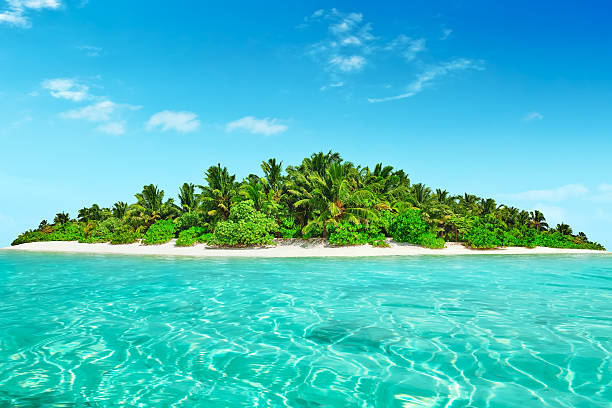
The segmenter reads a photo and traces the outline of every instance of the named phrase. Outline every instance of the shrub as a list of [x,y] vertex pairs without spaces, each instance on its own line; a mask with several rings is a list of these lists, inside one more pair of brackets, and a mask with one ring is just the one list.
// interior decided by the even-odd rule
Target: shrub
[[175,226],[172,220],[160,220],[155,223],[151,225],[144,235],[142,241],[143,245],[156,245],[165,243],[170,241],[174,237],[175,231]]
[[128,244],[134,243],[138,241],[138,240],[142,238],[142,234],[138,233],[127,226],[123,226],[115,231],[114,232],[111,237],[110,243],[113,245]]
[[204,233],[198,237],[198,242],[201,243],[208,243],[212,238],[213,234],[211,233]]
[[435,249],[439,249],[444,248],[445,244],[445,243],[444,239],[438,237],[433,233],[427,233],[423,235],[422,234],[420,241],[420,245],[424,246],[425,247]]
[[195,243],[199,242],[200,237],[206,233],[206,229],[201,227],[192,227],[188,229],[180,232],[176,244],[178,246],[191,246],[195,245]]
[[391,235],[395,241],[402,242],[407,242],[416,244],[420,244],[421,238],[424,234],[430,231],[429,225],[422,219],[420,210],[414,209],[409,209],[395,216],[390,223],[389,227]]
[[186,212],[181,215],[174,220],[176,227],[176,231],[179,232],[189,229],[193,227],[201,227],[203,223],[199,216],[195,213],[190,212]]
[[45,231],[33,230],[28,231],[21,234],[10,244],[14,246],[25,243],[47,241],[80,241],[85,235],[82,226],[75,222],[66,222],[64,224],[50,228],[46,228]]
[[281,238],[295,238],[299,236],[301,232],[300,227],[295,223],[295,219],[292,217],[281,217],[280,220],[279,230]]
[[345,222],[335,226],[330,226],[329,242],[333,245],[343,246],[362,245],[368,244],[381,247],[387,246],[384,234],[383,234],[378,226],[374,225],[367,226],[362,224],[356,224]]
[[278,231],[278,226],[274,220],[261,212],[256,210],[251,200],[246,200],[235,204],[231,207],[229,220],[218,223],[212,236],[209,241],[209,244],[217,246],[244,246],[267,245],[274,244],[274,239],[271,233]]

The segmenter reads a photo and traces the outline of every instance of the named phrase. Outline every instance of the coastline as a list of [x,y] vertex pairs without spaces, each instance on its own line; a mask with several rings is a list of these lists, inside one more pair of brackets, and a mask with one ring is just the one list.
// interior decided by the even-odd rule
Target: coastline
[[1,249],[8,251],[97,254],[134,255],[180,256],[210,258],[227,257],[253,257],[286,258],[322,257],[358,257],[438,255],[442,256],[457,255],[522,255],[545,254],[611,254],[610,252],[584,249],[571,249],[538,247],[534,248],[510,247],[487,250],[479,250],[467,248],[460,243],[448,242],[444,249],[430,249],[410,244],[388,241],[390,247],[386,248],[372,247],[368,245],[345,247],[336,247],[330,246],[323,240],[309,240],[278,240],[276,247],[252,248],[216,248],[210,247],[205,244],[197,244],[191,247],[177,247],[174,239],[167,244],[145,246],[138,243],[123,245],[112,245],[108,243],[99,243],[91,244],[72,241],[50,241],[26,243]]

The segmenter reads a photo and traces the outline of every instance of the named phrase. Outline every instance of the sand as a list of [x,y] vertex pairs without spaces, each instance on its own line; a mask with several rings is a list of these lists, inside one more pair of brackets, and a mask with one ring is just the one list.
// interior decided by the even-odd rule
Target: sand
[[444,249],[430,249],[403,243],[399,243],[389,240],[390,248],[378,248],[367,245],[348,247],[331,247],[322,239],[307,241],[295,239],[291,240],[279,240],[275,247],[256,248],[222,249],[209,247],[203,243],[190,247],[177,247],[174,240],[166,244],[150,246],[145,246],[138,243],[126,245],[111,245],[107,243],[91,244],[61,241],[28,243],[10,247],[3,249],[9,251],[53,252],[66,253],[110,254],[127,255],[153,255],[203,257],[268,257],[279,258],[302,257],[361,257],[384,256],[447,255],[491,255],[495,254],[512,255],[541,254],[599,254],[610,255],[610,252],[578,249],[562,249],[539,247],[531,249],[519,247],[512,247],[489,250],[475,250],[467,248],[460,243],[447,243]]

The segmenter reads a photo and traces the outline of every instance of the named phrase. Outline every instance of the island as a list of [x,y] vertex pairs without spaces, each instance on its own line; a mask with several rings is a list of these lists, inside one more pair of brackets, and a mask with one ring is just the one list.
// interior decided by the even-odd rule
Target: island
[[520,254],[531,253],[577,253],[605,251],[603,246],[588,239],[584,232],[575,233],[566,223],[549,226],[543,213],[536,210],[528,211],[498,203],[492,198],[484,198],[469,194],[454,195],[440,188],[434,189],[420,183],[412,183],[406,172],[380,163],[373,168],[360,166],[345,160],[337,152],[313,153],[297,165],[284,167],[282,162],[273,158],[261,163],[262,176],[251,174],[240,182],[221,163],[206,169],[203,184],[184,183],[179,189],[177,200],[170,198],[154,184],[145,185],[133,203],[118,201],[108,208],[96,204],[80,209],[75,219],[66,212],[57,213],[53,221],[42,220],[38,227],[20,234],[11,244],[14,249],[44,251],[209,256],[305,256],[345,256],[492,253]]

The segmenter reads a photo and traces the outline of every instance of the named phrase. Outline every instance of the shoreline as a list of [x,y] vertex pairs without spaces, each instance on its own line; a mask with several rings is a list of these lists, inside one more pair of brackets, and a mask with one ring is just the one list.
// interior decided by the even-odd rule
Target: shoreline
[[119,255],[138,255],[179,256],[209,258],[235,257],[288,258],[324,257],[364,257],[387,256],[410,256],[433,255],[445,256],[456,255],[498,255],[595,254],[610,255],[610,252],[584,249],[570,249],[539,247],[533,248],[515,247],[481,250],[467,248],[460,243],[452,242],[447,242],[444,249],[430,249],[411,244],[388,241],[390,248],[371,247],[370,245],[343,247],[337,247],[329,246],[324,240],[313,240],[309,241],[294,239],[296,240],[278,240],[276,247],[250,248],[218,248],[210,247],[205,244],[199,244],[189,247],[176,247],[174,239],[166,244],[146,246],[139,243],[120,245],[112,245],[108,243],[99,243],[91,244],[72,241],[54,241],[34,242],[3,248],[1,250],[10,251],[54,253],[73,253]]

